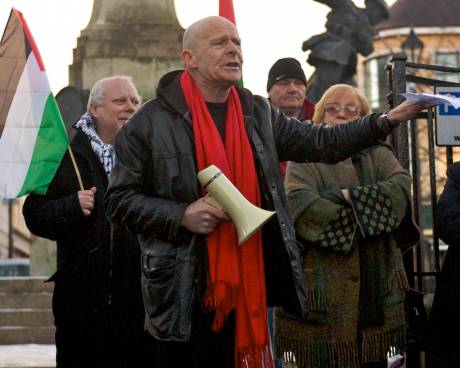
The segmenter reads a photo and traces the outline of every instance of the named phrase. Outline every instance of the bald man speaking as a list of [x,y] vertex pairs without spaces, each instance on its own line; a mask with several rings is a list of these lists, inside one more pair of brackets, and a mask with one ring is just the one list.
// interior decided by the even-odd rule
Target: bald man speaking
[[[273,367],[267,327],[267,305],[284,307],[286,311],[301,316],[306,310],[306,299],[300,251],[287,209],[279,167],[279,160],[335,163],[383,139],[399,123],[415,115],[423,107],[406,102],[384,115],[370,115],[349,123],[333,127],[300,123],[296,119],[287,117],[263,98],[235,84],[241,77],[243,59],[239,34],[234,24],[221,17],[208,17],[191,25],[184,34],[182,56],[186,69],[163,75],[158,87],[157,98],[146,103],[119,133],[115,145],[118,162],[112,173],[110,187],[106,196],[106,206],[113,221],[123,224],[138,235],[142,250],[142,284],[146,316],[146,328],[159,342],[158,368],[250,367]],[[277,215],[243,245],[239,247],[234,225],[223,211],[212,206],[203,199],[205,192],[197,180],[197,173],[212,164],[216,165],[250,202],[262,208],[277,211]]]

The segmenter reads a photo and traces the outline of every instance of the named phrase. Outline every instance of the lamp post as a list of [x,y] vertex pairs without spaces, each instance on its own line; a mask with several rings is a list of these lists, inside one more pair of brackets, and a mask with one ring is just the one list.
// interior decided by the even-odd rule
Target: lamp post
[[411,27],[409,34],[406,39],[402,42],[401,46],[402,50],[406,53],[406,56],[409,50],[410,54],[410,61],[415,63],[419,62],[423,51],[424,45],[424,44],[420,38],[418,38],[414,31],[415,30]]

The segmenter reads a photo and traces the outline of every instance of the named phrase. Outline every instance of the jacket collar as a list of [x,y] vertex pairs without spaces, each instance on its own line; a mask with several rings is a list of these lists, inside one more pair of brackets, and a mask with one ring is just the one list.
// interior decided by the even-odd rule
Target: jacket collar
[[85,147],[85,150],[90,149],[92,152],[92,149],[90,141],[86,134],[79,128],[78,129],[74,123],[72,127],[76,132],[73,138],[72,139],[72,145],[76,147],[77,150],[79,146],[80,147]]
[[[185,101],[180,84],[180,76],[184,70],[176,70],[166,74],[160,79],[157,91],[157,96],[161,98],[165,103],[169,107],[183,116],[188,117],[190,113]],[[253,115],[254,107],[253,96],[250,91],[237,85],[235,85],[239,95],[245,120]]]

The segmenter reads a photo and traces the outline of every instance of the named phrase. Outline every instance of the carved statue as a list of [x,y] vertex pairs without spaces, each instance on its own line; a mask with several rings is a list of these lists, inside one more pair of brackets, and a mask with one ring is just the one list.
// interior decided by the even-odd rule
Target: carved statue
[[384,0],[365,0],[365,8],[358,8],[351,0],[314,0],[330,7],[331,11],[327,14],[326,32],[313,36],[304,42],[302,46],[302,51],[311,50],[307,62],[311,65],[315,66],[316,70],[310,79],[306,97],[313,102],[317,102],[328,87],[338,83],[343,83],[355,85],[354,76],[356,72],[357,53],[366,56],[373,52],[372,42],[374,34],[373,25],[389,17],[388,7]]

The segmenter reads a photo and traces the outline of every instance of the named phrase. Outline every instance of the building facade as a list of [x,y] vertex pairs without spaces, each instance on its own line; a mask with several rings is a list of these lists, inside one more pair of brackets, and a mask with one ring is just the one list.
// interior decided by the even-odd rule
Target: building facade
[[[374,40],[374,52],[365,58],[360,57],[358,72],[358,85],[363,90],[370,101],[374,111],[380,111],[387,108],[385,96],[388,90],[385,70],[385,66],[388,60],[393,54],[405,52],[409,61],[454,67],[460,66],[459,60],[460,42],[460,0],[398,0],[390,8],[390,15],[389,19],[380,23],[376,27],[377,33]],[[433,73],[428,71],[418,72],[421,77],[449,80],[455,82],[460,82],[460,75],[448,75],[444,73]],[[402,46],[412,30],[423,44],[423,48],[403,49]],[[422,91],[430,92],[429,87]]]

